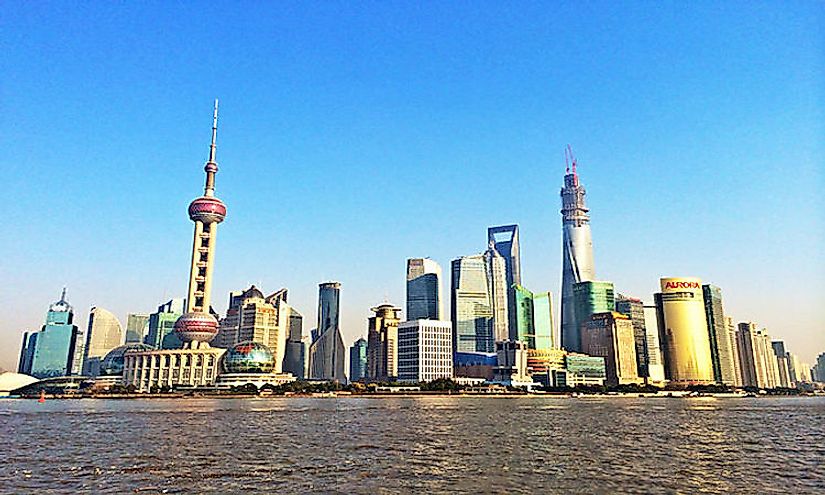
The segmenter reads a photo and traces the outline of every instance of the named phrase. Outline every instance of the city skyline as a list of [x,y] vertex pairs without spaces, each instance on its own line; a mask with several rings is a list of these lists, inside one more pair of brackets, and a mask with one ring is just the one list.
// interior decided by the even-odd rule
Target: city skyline
[[[0,367],[14,370],[23,330],[38,331],[44,311],[61,287],[68,284],[80,329],[87,326],[90,306],[107,308],[123,323],[128,312],[149,312],[173,297],[182,297],[192,227],[180,214],[189,197],[178,192],[181,184],[192,184],[202,160],[203,103],[218,95],[229,108],[227,132],[222,137],[222,196],[234,208],[217,252],[221,268],[213,290],[216,311],[225,314],[224,296],[248,285],[290,288],[291,303],[312,322],[318,282],[341,280],[341,329],[347,346],[361,335],[370,308],[386,298],[394,305],[403,306],[406,258],[429,256],[446,269],[454,257],[482,251],[488,226],[519,224],[524,287],[554,292],[554,308],[559,308],[561,242],[558,217],[563,145],[572,142],[587,189],[599,279],[614,281],[617,291],[651,303],[661,276],[694,276],[723,289],[725,312],[737,321],[755,321],[811,364],[825,346],[820,302],[823,292],[823,204],[819,192],[823,151],[815,139],[819,124],[812,84],[821,78],[783,69],[794,62],[821,70],[813,43],[802,38],[803,14],[767,9],[780,18],[772,29],[763,25],[765,13],[747,13],[736,29],[755,27],[770,40],[790,37],[803,52],[761,64],[758,75],[741,70],[766,48],[747,47],[734,57],[734,86],[749,88],[748,95],[721,102],[719,79],[703,91],[655,72],[652,83],[638,82],[631,67],[613,67],[614,85],[627,90],[634,81],[643,86],[608,113],[592,116],[610,102],[605,93],[586,88],[575,94],[559,72],[542,73],[542,80],[561,89],[561,97],[525,84],[488,79],[473,98],[456,94],[470,83],[439,64],[429,68],[454,77],[435,98],[413,95],[420,108],[399,103],[402,86],[382,88],[373,104],[399,110],[395,119],[355,107],[371,100],[351,79],[329,100],[318,83],[293,96],[252,94],[242,81],[224,76],[216,84],[202,81],[182,98],[174,91],[190,84],[188,79],[166,90],[152,85],[106,96],[107,80],[100,100],[78,87],[61,88],[28,83],[42,70],[25,43],[11,53],[6,117],[0,123],[8,152],[0,160],[0,176],[9,186],[10,230],[2,247],[4,284],[0,296],[14,311],[0,323]],[[359,186],[399,176],[410,189],[393,203]],[[45,34],[53,19],[34,29],[33,18],[13,12],[12,37],[29,28],[39,38],[58,42],[64,34]],[[648,27],[639,34],[617,33],[639,43],[662,34],[666,47],[635,62],[638,66],[674,51],[666,34]],[[112,18],[64,48],[72,54],[123,21]],[[538,52],[521,49],[527,63],[514,72],[566,62],[539,60]],[[438,99],[449,97],[455,104],[435,113],[435,124],[424,125],[422,110],[436,111]],[[508,113],[484,101],[484,95],[500,95],[517,109]],[[419,205],[423,193],[444,200],[435,211]],[[67,111],[56,114],[34,100],[63,101]],[[702,49],[686,52],[683,66],[702,63]],[[576,63],[582,77],[599,75],[600,68]],[[805,215],[781,215],[791,203],[804,205]],[[527,96],[540,106],[534,114],[516,103]],[[320,97],[312,112],[301,111],[299,100]],[[693,112],[675,101],[684,94],[700,108]],[[740,32],[718,26],[738,44],[746,44]],[[130,71],[114,60],[112,74],[128,78]],[[494,175],[491,180],[468,177],[470,170]],[[593,56],[606,63],[609,52],[601,48]],[[340,104],[322,121],[320,109]],[[413,181],[426,173],[428,190]],[[509,166],[519,171],[511,176],[496,174]],[[685,30],[698,20],[690,17],[679,24]],[[326,77],[347,73],[335,65]],[[722,45],[722,34],[703,47]],[[261,81],[273,81],[273,73],[264,70]],[[562,98],[573,98],[572,102],[553,109]],[[454,40],[469,34],[455,27]],[[78,18],[69,16],[67,26],[76,28]],[[811,274],[801,278],[787,277],[788,272]],[[322,133],[308,130],[323,121]],[[771,105],[758,101],[770,93]],[[317,29],[328,21],[314,18]],[[475,194],[461,194],[469,184]],[[331,167],[348,172],[331,175]]]

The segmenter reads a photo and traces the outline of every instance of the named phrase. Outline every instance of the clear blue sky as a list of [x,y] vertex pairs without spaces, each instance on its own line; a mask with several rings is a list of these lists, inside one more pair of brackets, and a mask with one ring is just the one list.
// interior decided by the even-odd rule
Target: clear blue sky
[[112,310],[124,321],[126,311],[151,311],[166,298],[184,295],[192,227],[185,208],[201,192],[213,97],[221,98],[217,190],[230,212],[219,231],[214,305],[224,312],[228,293],[256,282],[267,292],[288,286],[292,303],[305,314],[305,332],[314,326],[318,282],[341,280],[344,336],[348,343],[365,333],[369,308],[385,298],[403,307],[405,258],[431,255],[448,274],[450,259],[484,250],[487,226],[515,222],[521,226],[524,281],[531,290],[560,290],[560,188],[564,169],[563,146],[573,144],[591,209],[597,277],[614,281],[620,291],[651,300],[660,276],[697,276],[723,287],[726,311],[737,320],[756,320],[809,362],[825,348],[825,203],[822,198],[825,153],[825,16],[822,2],[805,2],[569,2],[182,3],[6,2],[0,14],[0,171],[5,213],[0,242],[0,367],[14,368],[22,330],[39,328],[46,309],[66,283],[82,327],[92,304]]

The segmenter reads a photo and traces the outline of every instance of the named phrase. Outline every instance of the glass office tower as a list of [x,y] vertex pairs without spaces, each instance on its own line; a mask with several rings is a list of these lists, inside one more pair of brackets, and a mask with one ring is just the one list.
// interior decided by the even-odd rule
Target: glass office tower
[[574,309],[572,322],[578,330],[574,333],[570,332],[567,336],[567,345],[571,348],[565,347],[568,351],[582,352],[581,339],[581,326],[587,323],[593,314],[613,311],[615,307],[614,283],[606,281],[586,281],[574,284],[573,289],[573,299]]
[[149,314],[127,313],[126,334],[125,343],[142,343],[148,334],[149,322]]
[[406,320],[411,321],[420,319],[441,320],[442,311],[441,280],[442,274],[441,267],[434,261],[428,258],[412,258],[407,260],[407,281]]
[[47,313],[45,324],[40,331],[29,336],[24,342],[27,350],[20,355],[26,355],[25,362],[21,364],[22,372],[40,378],[45,378],[69,375],[78,373],[83,353],[82,335],[77,326],[73,324],[73,307],[65,300],[66,290],[64,289],[60,300],[51,305]]
[[345,383],[346,353],[340,330],[340,295],[341,285],[338,281],[319,284],[319,295],[317,327],[313,335],[313,340],[309,350],[309,377],[314,379],[335,380],[341,383]]
[[516,296],[516,338],[526,344],[530,350],[548,350],[554,348],[552,306],[551,292],[534,293],[520,285],[516,285],[513,291]]
[[725,320],[722,302],[721,288],[707,284],[702,286],[706,317],[713,369],[714,378],[717,383],[728,385],[736,385],[736,380],[733,346],[728,326]]
[[149,315],[149,328],[144,343],[156,349],[174,349],[182,347],[182,342],[177,336],[174,331],[174,325],[183,313],[186,305],[184,298],[174,298],[159,306],[156,312]]
[[488,228],[488,241],[505,260],[505,270],[507,293],[508,322],[509,340],[517,340],[516,305],[516,296],[514,286],[521,285],[521,275],[519,233],[518,225],[507,225]]
[[642,377],[648,377],[649,373],[647,368],[647,364],[649,360],[647,346],[647,335],[645,323],[644,303],[639,299],[618,294],[616,297],[616,311],[629,317],[632,323],[634,336],[638,375]]
[[488,249],[484,254],[488,287],[488,292],[491,301],[493,314],[493,336],[495,341],[502,341],[510,339],[508,307],[508,293],[509,291],[506,280],[506,260],[496,250],[493,243],[491,242]]
[[451,294],[451,319],[453,327],[453,344],[455,352],[475,352],[490,353],[495,352],[493,326],[493,308],[488,286],[487,267],[483,254],[465,256],[452,261]]
[[354,382],[359,381],[365,378],[367,367],[367,341],[360,337],[350,348],[349,382]]

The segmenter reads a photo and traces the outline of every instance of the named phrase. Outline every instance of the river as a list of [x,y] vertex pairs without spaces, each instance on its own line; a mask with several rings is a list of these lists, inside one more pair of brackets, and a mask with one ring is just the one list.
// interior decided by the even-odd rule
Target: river
[[0,400],[0,493],[90,493],[527,493],[538,494],[573,493],[825,493],[825,398],[664,399],[660,398],[440,397],[356,398],[312,398],[80,400]]

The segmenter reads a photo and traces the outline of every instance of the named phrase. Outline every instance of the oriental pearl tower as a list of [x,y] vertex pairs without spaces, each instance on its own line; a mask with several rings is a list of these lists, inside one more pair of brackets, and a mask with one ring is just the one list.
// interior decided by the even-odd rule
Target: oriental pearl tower
[[226,205],[214,195],[215,185],[215,176],[218,170],[216,160],[216,145],[218,110],[218,100],[215,101],[209,158],[204,168],[206,175],[204,195],[193,200],[188,209],[189,216],[195,225],[191,261],[186,313],[175,322],[175,332],[184,344],[184,348],[208,347],[208,343],[214,338],[218,330],[218,321],[209,313],[216,238],[218,224],[224,220],[226,215]]

